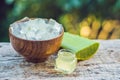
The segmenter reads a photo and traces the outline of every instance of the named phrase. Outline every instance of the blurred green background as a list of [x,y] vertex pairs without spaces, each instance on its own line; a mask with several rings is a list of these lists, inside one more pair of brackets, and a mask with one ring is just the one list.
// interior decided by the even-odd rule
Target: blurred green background
[[9,41],[8,32],[9,25],[15,21],[27,16],[28,17],[33,17],[48,18],[52,18],[56,20],[60,23],[63,24],[65,31],[71,32],[71,33],[75,34],[92,39],[120,39],[120,0],[1,0],[0,3],[0,42],[2,42]]

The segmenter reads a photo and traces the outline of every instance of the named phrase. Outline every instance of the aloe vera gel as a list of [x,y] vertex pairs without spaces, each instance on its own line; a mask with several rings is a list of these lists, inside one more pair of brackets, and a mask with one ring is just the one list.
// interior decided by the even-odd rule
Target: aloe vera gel
[[71,52],[65,49],[61,49],[58,53],[58,56],[55,61],[55,70],[56,70],[65,74],[70,74],[71,73],[75,70],[77,63],[77,58],[74,56],[76,55]]
[[47,40],[55,38],[55,37],[59,36],[60,32],[61,34],[62,29],[62,25],[57,22],[56,21],[52,19],[48,19],[38,18],[33,19],[26,17],[22,19],[21,22],[16,22],[10,25],[11,27],[12,33],[17,37],[28,40]]

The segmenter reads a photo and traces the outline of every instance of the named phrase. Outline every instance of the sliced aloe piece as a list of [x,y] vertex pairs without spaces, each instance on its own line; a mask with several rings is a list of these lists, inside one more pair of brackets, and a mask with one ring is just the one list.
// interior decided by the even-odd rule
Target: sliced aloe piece
[[90,40],[86,38],[80,37],[80,36],[65,32],[63,38],[61,46],[62,47],[66,49],[68,49],[72,51],[74,53],[75,53],[78,60],[86,60],[92,57],[96,52],[99,46],[99,43],[92,40]]

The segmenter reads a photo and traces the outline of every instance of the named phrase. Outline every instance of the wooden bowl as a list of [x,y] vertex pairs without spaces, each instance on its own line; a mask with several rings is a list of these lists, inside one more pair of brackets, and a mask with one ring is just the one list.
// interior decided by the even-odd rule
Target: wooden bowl
[[[60,35],[55,38],[48,40],[43,40],[37,41],[27,40],[19,38],[12,34],[11,29],[9,26],[9,35],[10,41],[13,47],[17,52],[23,56],[24,56],[27,61],[36,63],[40,62],[44,62],[48,57],[56,52],[57,52],[57,51],[60,47],[62,39],[64,33],[64,29],[62,27],[62,30],[60,34]],[[18,21],[16,22],[18,22],[22,21],[20,20]]]

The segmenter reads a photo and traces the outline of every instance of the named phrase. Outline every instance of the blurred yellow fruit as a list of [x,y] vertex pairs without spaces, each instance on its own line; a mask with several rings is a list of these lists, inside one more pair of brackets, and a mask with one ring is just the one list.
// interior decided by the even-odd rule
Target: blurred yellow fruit
[[96,20],[92,23],[92,30],[94,30],[94,31],[99,29],[101,26],[101,25],[100,21]]
[[106,31],[102,30],[98,36],[98,39],[107,39],[108,35],[108,33]]
[[85,26],[81,27],[80,31],[80,35],[84,37],[88,37],[90,35],[91,31],[90,27],[88,26]]
[[112,21],[108,20],[108,21],[103,22],[103,27],[102,25],[103,29],[104,30],[107,32],[111,32],[115,25],[112,24]]
[[85,21],[82,21],[79,25],[80,27],[85,26],[89,26],[88,22],[84,20]]
[[89,36],[90,39],[96,39],[98,31],[96,30],[92,30]]

